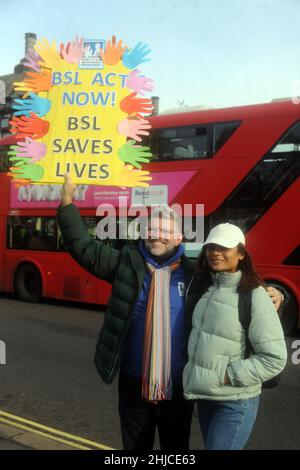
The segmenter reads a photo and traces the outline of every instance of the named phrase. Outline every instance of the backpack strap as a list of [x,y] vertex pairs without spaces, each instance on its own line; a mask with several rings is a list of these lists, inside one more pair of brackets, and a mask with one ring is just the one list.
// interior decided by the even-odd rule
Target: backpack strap
[[250,290],[246,292],[240,292],[238,302],[238,310],[239,320],[245,332],[245,343],[246,341],[245,350],[245,359],[249,358],[250,355],[253,350],[252,346],[249,339],[249,329],[251,321],[251,311],[252,291]]

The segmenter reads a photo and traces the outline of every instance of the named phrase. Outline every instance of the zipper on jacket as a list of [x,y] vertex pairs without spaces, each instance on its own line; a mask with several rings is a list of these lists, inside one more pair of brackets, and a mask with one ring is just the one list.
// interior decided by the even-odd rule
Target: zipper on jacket
[[[213,290],[213,291],[210,295],[207,300],[207,304],[203,313],[203,314],[200,325],[199,326],[197,338],[195,344],[195,349],[193,353],[193,360],[195,357],[195,353],[201,330],[202,324],[203,326],[205,314],[208,308],[210,299],[211,299],[213,295],[215,290]],[[192,316],[193,317],[195,311],[195,307]],[[192,369],[192,368],[191,366],[190,373],[191,375]],[[188,361],[189,363],[189,359],[188,357]],[[194,361],[195,363],[195,360]]]
[[[191,376],[194,371],[193,366],[194,363],[195,365],[195,359],[197,347],[198,342],[201,331],[201,328],[203,324],[203,321],[206,310],[207,312],[209,302],[214,293],[214,289],[213,291],[210,295],[207,300],[207,304],[205,309],[203,313],[203,316],[201,320],[201,324],[199,325],[198,334],[196,339],[195,346],[193,353],[191,358],[189,356],[188,355],[188,360],[187,364],[190,363],[190,360],[192,357],[193,361],[193,364],[192,363],[191,365],[187,379],[187,382],[189,382]],[[192,316],[193,317],[195,309],[195,307]]]

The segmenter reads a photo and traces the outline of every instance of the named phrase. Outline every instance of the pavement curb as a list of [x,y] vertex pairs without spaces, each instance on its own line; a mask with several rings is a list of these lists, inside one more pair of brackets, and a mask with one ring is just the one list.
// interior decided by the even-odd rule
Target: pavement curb
[[5,449],[5,440],[8,442],[12,442],[30,449],[37,450],[115,450],[111,448],[96,442],[55,429],[6,412],[0,410],[0,448]]
[[[80,450],[73,447],[57,442],[53,441],[52,439],[40,436],[32,432],[21,430],[14,426],[13,425],[0,423],[0,446],[1,450],[10,449],[9,441],[18,444],[25,449],[36,450]],[[5,441],[7,441],[7,446],[5,445]],[[21,448],[18,450],[22,450]]]

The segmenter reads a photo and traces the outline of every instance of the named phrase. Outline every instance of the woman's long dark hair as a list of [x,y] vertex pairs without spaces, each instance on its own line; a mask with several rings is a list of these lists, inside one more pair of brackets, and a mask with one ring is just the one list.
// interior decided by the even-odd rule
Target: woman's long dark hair
[[[240,260],[236,270],[242,270],[242,275],[241,280],[238,287],[238,292],[246,292],[254,289],[259,286],[267,287],[265,283],[261,277],[255,270],[251,255],[247,250],[244,245],[240,244],[238,246],[239,253],[244,255],[244,259]],[[210,279],[211,279],[210,275],[212,271],[207,262],[206,253],[206,245],[202,251],[198,258],[197,265],[197,272],[201,274],[201,283],[204,283],[204,285],[211,283]]]

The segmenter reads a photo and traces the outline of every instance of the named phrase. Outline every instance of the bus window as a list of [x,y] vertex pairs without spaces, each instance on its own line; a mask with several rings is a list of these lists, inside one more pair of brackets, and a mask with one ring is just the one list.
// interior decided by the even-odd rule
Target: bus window
[[213,127],[213,154],[217,153],[220,149],[227,141],[232,135],[239,126],[241,122],[227,122],[223,123],[216,123]]
[[[183,126],[172,128],[153,129],[149,141],[150,148],[155,161],[186,160],[197,159],[201,159],[209,157],[210,155],[208,143],[208,126],[199,125],[195,125],[191,126]],[[148,143],[145,138],[143,144],[147,145]]]
[[57,225],[55,217],[12,217],[14,216],[8,218],[7,231],[7,248],[15,249],[30,250],[57,251]]
[[61,232],[59,227],[57,224],[57,251],[66,251],[64,245]]
[[[121,250],[123,246],[129,244],[134,245],[138,245],[139,241],[139,237],[137,234],[136,230],[140,230],[137,226],[133,227],[133,220],[135,219],[129,218],[118,218],[112,221],[113,225],[116,221],[115,231],[114,229],[115,234],[111,237],[107,236],[103,239],[104,243],[109,244],[113,248]],[[107,231],[109,227],[105,226],[105,231]],[[98,218],[96,224],[102,219]]]
[[149,145],[155,161],[185,160],[202,159],[210,157],[219,151],[240,125],[241,121],[233,121],[235,122],[216,123],[213,125],[203,125],[181,126],[170,128],[152,129],[150,138],[143,139],[143,145]]
[[219,209],[210,217],[212,226],[226,221],[236,224],[246,231],[250,229],[256,222],[276,201],[291,185],[300,175],[300,153],[297,149],[300,142],[300,121],[277,142],[273,150],[267,153],[257,165],[253,169],[228,199],[224,201]]
[[298,245],[284,260],[282,264],[285,265],[296,266],[300,266],[300,245]]
[[5,132],[8,132],[9,128],[9,123],[10,117],[6,116],[8,117],[3,117],[1,120],[1,131],[2,137]]
[[288,131],[272,150],[272,153],[282,153],[299,152],[300,150],[300,123],[298,122]]

